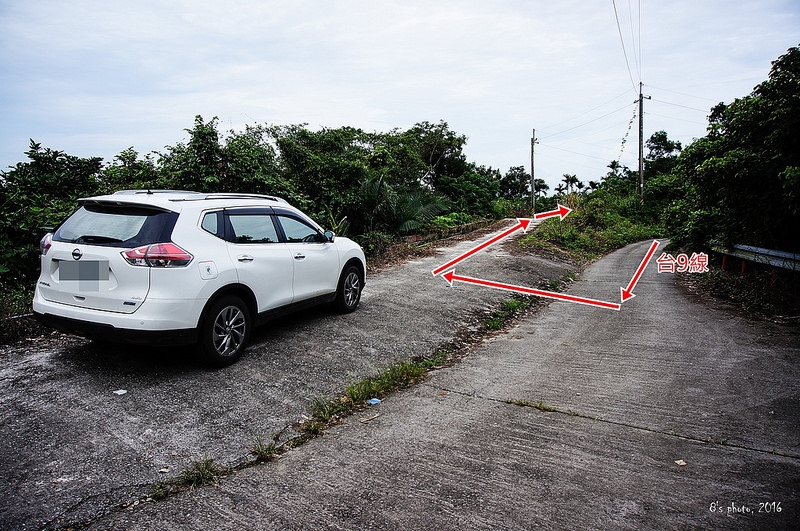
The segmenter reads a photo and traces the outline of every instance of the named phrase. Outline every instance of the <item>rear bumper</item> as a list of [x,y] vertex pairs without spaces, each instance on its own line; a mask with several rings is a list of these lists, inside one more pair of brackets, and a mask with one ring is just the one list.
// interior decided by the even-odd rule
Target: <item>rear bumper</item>
[[168,330],[140,330],[116,327],[110,324],[90,322],[34,311],[34,315],[37,320],[44,325],[66,333],[77,335],[91,339],[111,342],[137,344],[184,345],[196,343],[198,339],[198,334],[196,328]]

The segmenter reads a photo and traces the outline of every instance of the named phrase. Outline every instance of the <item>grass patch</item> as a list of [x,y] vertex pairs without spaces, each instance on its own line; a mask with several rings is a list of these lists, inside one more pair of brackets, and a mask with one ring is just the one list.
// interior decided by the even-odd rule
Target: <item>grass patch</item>
[[231,468],[218,466],[211,457],[205,456],[203,458],[192,463],[183,469],[176,478],[156,483],[150,488],[149,497],[155,500],[161,500],[173,494],[193,489],[194,488],[209,485],[216,485],[221,478],[227,475],[231,472]]
[[394,391],[408,386],[422,378],[428,370],[426,366],[437,361],[429,360],[426,364],[417,361],[397,362],[373,376],[350,384],[346,387],[345,394],[336,398],[317,398],[312,401],[311,418],[302,423],[299,427],[300,431],[311,436],[316,436],[324,432],[326,427],[351,414],[354,410],[364,407],[366,401],[372,398],[381,398]]
[[523,312],[541,302],[539,299],[533,296],[520,296],[502,301],[498,310],[496,310],[484,319],[483,328],[488,331],[496,331],[500,330],[506,326]]
[[503,320],[498,317],[493,317],[486,320],[483,326],[488,330],[495,330],[493,331],[500,330],[503,326]]
[[429,357],[415,360],[415,363],[427,371],[444,365],[450,357],[456,350],[455,344],[448,344],[439,349],[432,355]]
[[282,446],[277,444],[273,441],[268,443],[259,435],[255,435],[254,445],[250,451],[259,461],[270,461],[276,459],[284,451]]

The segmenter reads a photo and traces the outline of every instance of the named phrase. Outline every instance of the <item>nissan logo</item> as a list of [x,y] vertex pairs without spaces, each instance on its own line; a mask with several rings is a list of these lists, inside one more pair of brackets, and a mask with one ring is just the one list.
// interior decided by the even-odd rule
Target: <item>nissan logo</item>
[[81,253],[80,249],[77,248],[72,251],[72,255],[73,259],[77,261],[78,259],[79,261],[82,256],[82,251]]

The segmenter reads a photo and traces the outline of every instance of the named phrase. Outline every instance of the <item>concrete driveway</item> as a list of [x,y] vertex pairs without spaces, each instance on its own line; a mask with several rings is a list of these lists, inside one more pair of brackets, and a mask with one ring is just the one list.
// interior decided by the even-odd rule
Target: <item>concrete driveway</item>
[[[251,347],[238,364],[213,372],[196,363],[194,349],[161,349],[97,344],[53,333],[0,348],[0,529],[66,529],[88,523],[119,507],[146,498],[153,484],[176,476],[187,466],[207,456],[222,466],[247,466],[255,460],[250,451],[257,439],[283,441],[298,434],[291,427],[303,419],[315,399],[339,395],[350,381],[357,381],[398,360],[429,355],[467,329],[510,295],[488,290],[453,290],[429,272],[445,257],[458,255],[476,244],[468,238],[442,250],[441,256],[410,262],[369,276],[359,311],[342,316],[321,308],[272,322],[254,335]],[[518,282],[543,282],[559,278],[571,268],[570,264],[507,254],[498,245],[469,261],[471,273],[490,275],[499,271]],[[497,231],[505,230],[512,222],[499,223]],[[473,234],[480,242],[490,236]]]
[[[394,395],[273,462],[247,468],[223,479],[216,487],[203,488],[94,519],[88,529],[799,529],[800,477],[800,337],[796,329],[748,319],[721,305],[686,295],[668,274],[658,274],[651,264],[636,288],[637,297],[625,303],[620,312],[556,301],[515,328],[480,345],[458,365],[432,373],[423,383]],[[568,292],[577,296],[616,301],[645,252],[649,242],[630,246],[595,263]],[[492,292],[475,286],[449,288],[428,278],[430,312],[435,317]],[[372,341],[375,349],[391,347],[399,337]],[[421,261],[420,274],[441,262],[439,258]],[[482,272],[499,279],[499,260]],[[464,273],[486,267],[476,262],[464,266]],[[413,335],[426,336],[424,324]]]

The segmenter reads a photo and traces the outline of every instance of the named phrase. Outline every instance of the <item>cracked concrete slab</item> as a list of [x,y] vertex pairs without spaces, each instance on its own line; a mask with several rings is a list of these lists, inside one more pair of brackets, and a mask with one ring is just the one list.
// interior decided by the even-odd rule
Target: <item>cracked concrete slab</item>
[[[224,467],[250,463],[256,436],[282,441],[296,434],[290,428],[308,412],[313,399],[340,393],[351,380],[361,379],[398,360],[427,355],[456,336],[463,327],[473,326],[476,314],[496,307],[509,294],[449,288],[446,282],[431,275],[431,269],[475,246],[475,241],[466,239],[441,249],[437,256],[416,260],[368,277],[360,309],[351,315],[336,315],[323,308],[301,313],[271,323],[254,334],[252,345],[240,362],[226,369],[210,371],[196,363],[194,349],[164,349],[97,344],[55,333],[0,348],[0,529],[57,529],[88,522],[121,506],[145,499],[153,483],[178,475],[184,467],[207,455]],[[517,273],[508,273],[519,282],[535,282],[545,278],[558,278],[573,266],[553,261],[533,272],[526,269],[524,256],[514,257],[497,246],[470,259],[463,268],[476,274],[492,275],[499,264],[517,263]],[[512,225],[511,221],[498,224],[497,233]],[[481,242],[491,235],[472,235]]]
[[[488,341],[457,365],[433,372],[423,383],[389,397],[366,414],[350,417],[320,437],[274,461],[240,471],[211,486],[98,519],[88,528],[253,529],[608,529],[798,529],[800,480],[800,339],[797,329],[748,319],[719,305],[689,297],[675,286],[672,277],[647,270],[636,290],[638,295],[617,312],[556,302],[507,333]],[[601,299],[625,285],[647,242],[622,249],[590,267],[568,292]],[[555,407],[547,412],[530,405]]]

